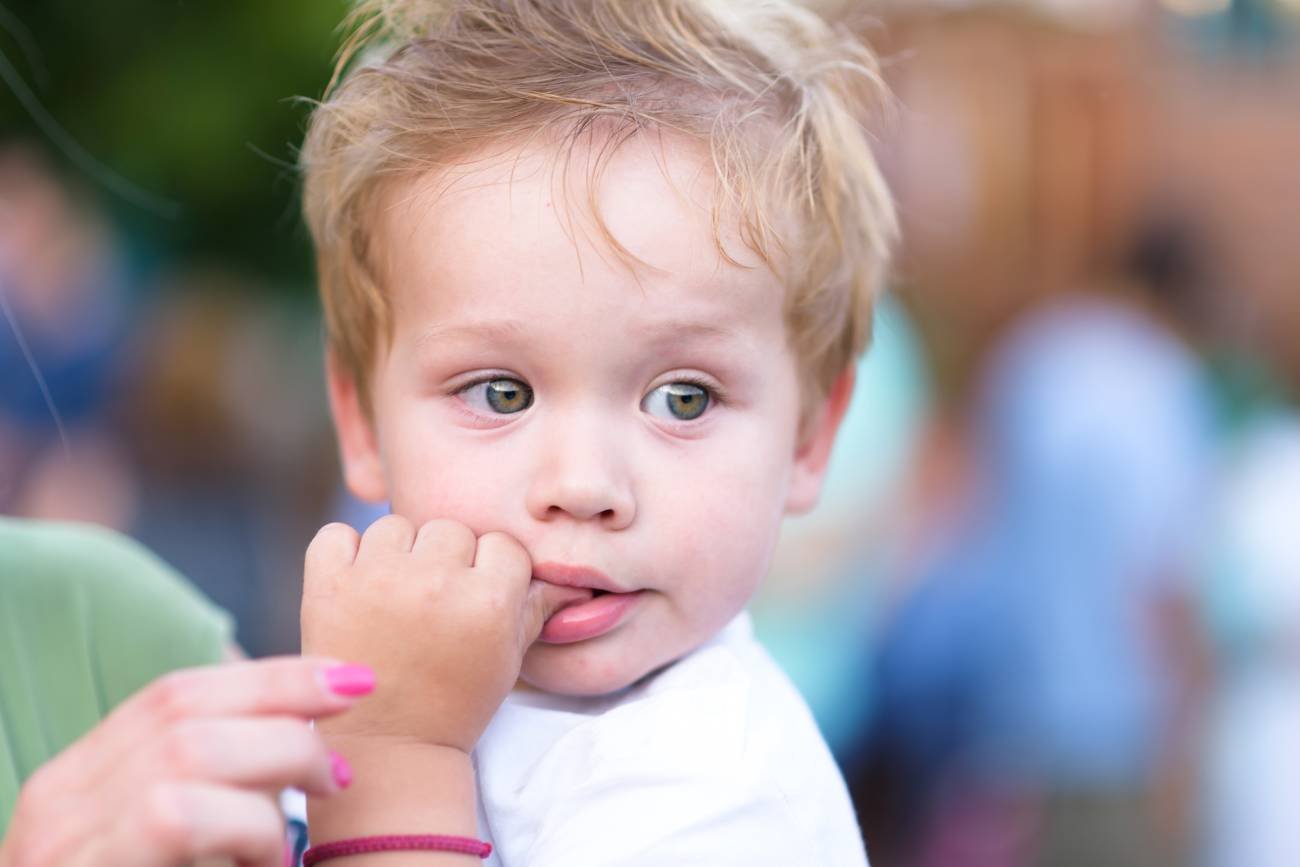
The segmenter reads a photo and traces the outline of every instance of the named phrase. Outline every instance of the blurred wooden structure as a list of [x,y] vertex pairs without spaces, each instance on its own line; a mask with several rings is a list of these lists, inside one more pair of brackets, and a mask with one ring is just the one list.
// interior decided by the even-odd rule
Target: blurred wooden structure
[[1156,212],[1174,212],[1204,241],[1221,299],[1260,326],[1251,336],[1266,343],[1277,361],[1300,377],[1300,341],[1284,339],[1300,320],[1300,95],[1300,64],[1295,53],[1255,62],[1205,55],[1170,32],[1156,12],[1135,16],[1129,26],[1078,30],[1027,11],[989,7],[957,12],[917,8],[891,13],[871,41],[883,52],[901,109],[886,135],[885,160],[900,201],[905,232],[900,291],[928,340],[942,394],[960,400],[981,357],[1004,323],[1034,301],[1058,292],[1096,287],[1114,279],[1141,225]]

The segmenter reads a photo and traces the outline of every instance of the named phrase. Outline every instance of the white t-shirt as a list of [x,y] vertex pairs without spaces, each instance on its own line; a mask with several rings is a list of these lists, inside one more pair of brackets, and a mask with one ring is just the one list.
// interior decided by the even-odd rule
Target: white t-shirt
[[866,854],[845,784],[801,696],[754,638],[748,614],[742,614],[707,644],[661,672],[616,695],[586,699],[525,692],[512,693],[495,716],[474,752],[479,788],[479,832],[494,845],[491,867],[661,867],[665,865],[707,865],[865,867]]

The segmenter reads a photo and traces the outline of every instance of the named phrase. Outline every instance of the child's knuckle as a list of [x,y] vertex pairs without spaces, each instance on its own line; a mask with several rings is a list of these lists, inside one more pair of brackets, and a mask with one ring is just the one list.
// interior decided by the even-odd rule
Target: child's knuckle
[[356,535],[356,531],[350,526],[341,522],[336,521],[328,523],[321,527],[313,540],[313,544],[337,539],[339,540],[350,539]]
[[516,607],[506,587],[495,582],[490,586],[483,588],[469,600],[469,618],[475,633],[482,640],[489,640],[503,629],[504,625],[509,622],[513,611]]
[[507,615],[515,612],[518,608],[518,604],[511,587],[505,584],[499,584],[494,587],[494,592],[488,595],[487,603],[490,611],[493,616],[493,623],[501,623]]
[[504,532],[494,531],[483,536],[479,541],[481,547],[486,541],[491,547],[495,556],[495,562],[503,569],[512,574],[531,571],[531,562],[526,551],[514,537]]
[[486,543],[498,548],[501,551],[508,551],[517,545],[514,540],[508,533],[500,531],[490,531],[483,534],[479,539],[480,546]]
[[402,535],[413,534],[414,529],[410,521],[402,515],[391,513],[376,520],[366,531],[365,535],[373,539],[377,537],[389,538]]
[[451,519],[441,518],[428,521],[420,527],[420,535],[449,545],[473,547],[477,543],[477,538],[472,530],[463,523]]
[[359,538],[354,528],[339,522],[333,522],[320,528],[308,545],[306,558],[308,565],[325,566],[330,561],[337,558],[341,552],[350,550],[354,552]]

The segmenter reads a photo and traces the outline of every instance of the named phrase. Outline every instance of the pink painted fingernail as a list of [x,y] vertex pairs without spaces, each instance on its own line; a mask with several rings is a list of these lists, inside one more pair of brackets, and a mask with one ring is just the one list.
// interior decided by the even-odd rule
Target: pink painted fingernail
[[367,695],[373,691],[375,686],[375,677],[373,671],[367,666],[355,664],[343,664],[326,669],[323,674],[326,684],[331,691],[338,695],[351,697]]
[[333,779],[340,789],[345,789],[351,784],[353,777],[351,767],[344,758],[338,753],[331,751],[331,764]]

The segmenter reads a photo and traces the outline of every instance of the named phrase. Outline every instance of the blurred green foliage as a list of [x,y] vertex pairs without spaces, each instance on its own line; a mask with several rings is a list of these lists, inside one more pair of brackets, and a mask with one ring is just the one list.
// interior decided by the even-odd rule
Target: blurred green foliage
[[172,218],[134,203],[70,160],[9,86],[0,88],[0,140],[36,142],[78,185],[93,192],[136,246],[169,264],[216,264],[261,275],[293,292],[310,286],[310,252],[298,210],[298,181],[292,167],[308,109],[297,97],[319,97],[330,71],[346,0],[0,0],[0,53],[56,122],[94,158],[150,195],[176,203],[180,211]]

